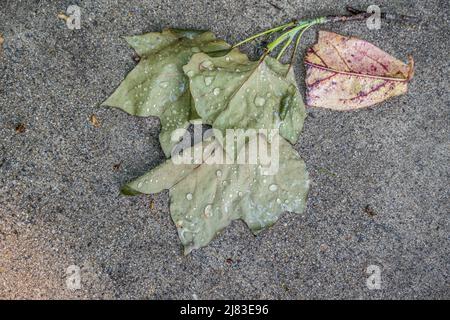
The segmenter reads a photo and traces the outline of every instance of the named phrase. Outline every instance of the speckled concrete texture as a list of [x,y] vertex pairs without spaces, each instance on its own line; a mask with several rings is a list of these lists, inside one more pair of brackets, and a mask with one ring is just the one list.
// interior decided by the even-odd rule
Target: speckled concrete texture
[[[172,0],[24,1],[0,0],[0,32],[4,39],[0,55],[0,298],[92,299],[189,299],[250,298],[269,299],[377,299],[450,298],[449,159],[449,97],[450,6],[448,1],[338,1],[264,0],[178,1]],[[364,110],[343,113],[309,108],[302,136],[295,147],[306,162],[312,181],[307,210],[301,215],[286,213],[275,226],[255,238],[241,222],[234,222],[208,246],[185,257],[169,214],[167,192],[151,196],[123,197],[117,192],[123,183],[140,175],[164,160],[158,141],[159,120],[155,118],[134,118],[120,111],[99,106],[134,66],[133,52],[120,37],[170,27],[209,29],[233,44],[254,33],[295,18],[344,13],[346,3],[363,9],[370,4],[381,4],[392,11],[422,17],[420,25],[382,24],[381,30],[369,30],[363,22],[329,25],[320,28],[365,39],[404,61],[410,53],[416,60],[416,71],[409,93]],[[57,15],[71,5],[81,7],[81,30],[69,30]],[[296,67],[298,81],[304,94],[302,57],[306,47],[314,43],[318,28],[312,28],[305,36]],[[66,270],[71,264],[81,267],[81,290],[68,290]],[[381,270],[381,290],[370,290],[366,285],[368,265],[378,265]],[[93,127],[88,119],[94,113],[101,127]]]

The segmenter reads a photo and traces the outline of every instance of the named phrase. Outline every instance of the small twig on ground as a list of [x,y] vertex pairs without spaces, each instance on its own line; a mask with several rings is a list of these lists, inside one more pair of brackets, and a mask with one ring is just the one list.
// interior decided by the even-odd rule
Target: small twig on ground
[[[368,12],[357,9],[347,5],[346,10],[351,13],[351,15],[347,15],[327,16],[324,23],[333,22],[341,22],[350,21],[363,20],[367,19],[372,16],[373,13]],[[417,17],[405,15],[394,13],[381,12],[380,17],[382,19],[410,23],[417,23],[421,20]]]

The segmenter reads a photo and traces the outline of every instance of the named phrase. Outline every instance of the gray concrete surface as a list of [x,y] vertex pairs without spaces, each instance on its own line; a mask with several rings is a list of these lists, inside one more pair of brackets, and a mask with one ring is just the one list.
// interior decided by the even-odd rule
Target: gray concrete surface
[[[450,298],[449,263],[449,59],[450,11],[448,1],[312,1],[290,0],[232,1],[106,0],[24,1],[0,0],[0,32],[5,39],[0,57],[0,298],[132,298],[147,299],[180,298],[341,299],[401,299]],[[168,209],[168,193],[128,198],[118,196],[119,186],[163,161],[163,153],[158,144],[159,122],[156,118],[138,119],[117,110],[98,107],[134,66],[133,53],[120,37],[170,27],[211,29],[219,36],[234,43],[256,32],[296,17],[314,17],[326,14],[344,13],[344,6],[350,3],[358,8],[372,4],[383,4],[392,11],[419,16],[424,20],[421,25],[382,24],[381,30],[369,31],[361,21],[321,28],[364,38],[404,61],[410,53],[416,60],[416,73],[407,95],[392,99],[376,107],[347,114],[310,108],[302,136],[295,147],[307,163],[313,182],[306,211],[301,215],[285,213],[277,225],[254,238],[242,222],[235,222],[207,247],[184,257]],[[81,30],[70,30],[56,15],[73,3],[82,7]],[[81,290],[72,291],[66,288],[66,267],[77,264],[81,269]],[[381,290],[368,290],[366,269],[370,264],[381,267]],[[317,28],[307,32],[300,54],[316,40]],[[95,113],[101,123],[101,128],[94,128],[88,120]],[[303,83],[304,68],[297,62],[298,82]],[[15,130],[19,123],[25,124],[25,131]]]

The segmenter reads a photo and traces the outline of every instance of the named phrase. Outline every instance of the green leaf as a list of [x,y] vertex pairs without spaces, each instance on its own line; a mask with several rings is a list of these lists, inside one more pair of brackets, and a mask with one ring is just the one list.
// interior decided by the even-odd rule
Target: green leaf
[[[270,151],[276,140],[279,144],[278,152],[279,158],[279,169],[272,175],[266,175],[265,166],[261,166],[260,157],[255,164],[216,164],[212,158],[225,151],[217,141],[209,142],[203,142],[185,150],[189,155],[192,150],[203,146],[203,160],[198,163],[176,164],[177,156],[170,159],[124,187],[123,192],[129,194],[143,193],[148,194],[159,192],[169,188],[171,216],[177,227],[179,236],[187,254],[194,249],[205,246],[224,228],[233,220],[242,219],[250,228],[254,234],[274,224],[278,219],[282,212],[287,211],[300,213],[304,210],[309,184],[308,175],[304,163],[289,143],[277,135],[267,147]],[[265,137],[260,135],[260,140]]]
[[195,102],[195,108],[205,122],[220,130],[236,128],[266,129],[279,128],[281,135],[292,143],[296,142],[302,128],[305,117],[305,108],[295,80],[294,72],[287,66],[270,57],[266,57],[260,61],[250,61],[245,54],[240,53],[238,49],[234,49],[224,56],[214,57],[201,53],[195,54],[183,69],[190,79],[190,89]]
[[190,93],[188,89],[188,79],[184,74],[182,68],[189,60],[193,54],[198,52],[215,53],[231,48],[228,44],[216,38],[211,32],[179,30],[165,30],[161,33],[153,32],[138,36],[125,37],[126,41],[130,44],[141,58],[140,62],[128,75],[116,90],[102,105],[120,108],[130,114],[140,116],[156,116],[161,118],[161,125],[160,142],[165,155],[169,156],[174,144],[171,140],[171,134],[176,129],[186,127],[196,114],[192,105]]

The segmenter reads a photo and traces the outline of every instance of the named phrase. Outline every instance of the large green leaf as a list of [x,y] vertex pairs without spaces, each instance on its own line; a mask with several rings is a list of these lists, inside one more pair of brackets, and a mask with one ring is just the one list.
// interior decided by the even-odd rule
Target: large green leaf
[[188,87],[188,79],[184,74],[182,68],[189,60],[193,54],[198,52],[215,53],[228,49],[229,45],[223,41],[219,40],[210,32],[175,30],[165,30],[161,33],[153,32],[138,36],[125,37],[126,41],[130,44],[141,58],[140,62],[128,75],[112,95],[102,105],[120,108],[130,114],[140,116],[158,116],[161,120],[160,142],[165,155],[169,156],[174,144],[171,140],[171,133],[178,128],[185,128],[194,117],[194,112]]
[[[204,149],[204,158],[199,163],[177,164],[177,155],[126,186],[121,190],[126,194],[133,195],[141,193],[149,194],[158,192],[169,188],[171,216],[177,227],[179,236],[187,254],[192,250],[205,246],[215,237],[217,233],[236,219],[242,219],[255,234],[275,223],[283,211],[290,211],[300,213],[304,210],[309,183],[308,176],[304,163],[289,143],[277,135],[275,140],[271,139],[272,145],[268,144],[267,150],[274,150],[279,156],[279,169],[270,175],[265,172],[266,167],[261,165],[261,160],[259,156],[254,164],[217,164],[212,160],[224,151],[220,144],[215,141],[196,145],[188,149],[188,154],[201,145]],[[265,144],[264,136],[260,136],[260,146]],[[279,149],[272,148],[277,140]],[[248,142],[246,148],[248,157]]]
[[183,69],[190,79],[190,89],[195,102],[195,107],[202,120],[218,129],[225,130],[230,128],[257,129],[263,128],[267,129],[279,128],[280,134],[292,143],[296,142],[303,125],[305,114],[305,108],[295,80],[294,72],[287,66],[270,57],[266,57],[261,61],[250,61],[247,56],[234,49],[224,56],[214,58],[202,53],[195,54]]

